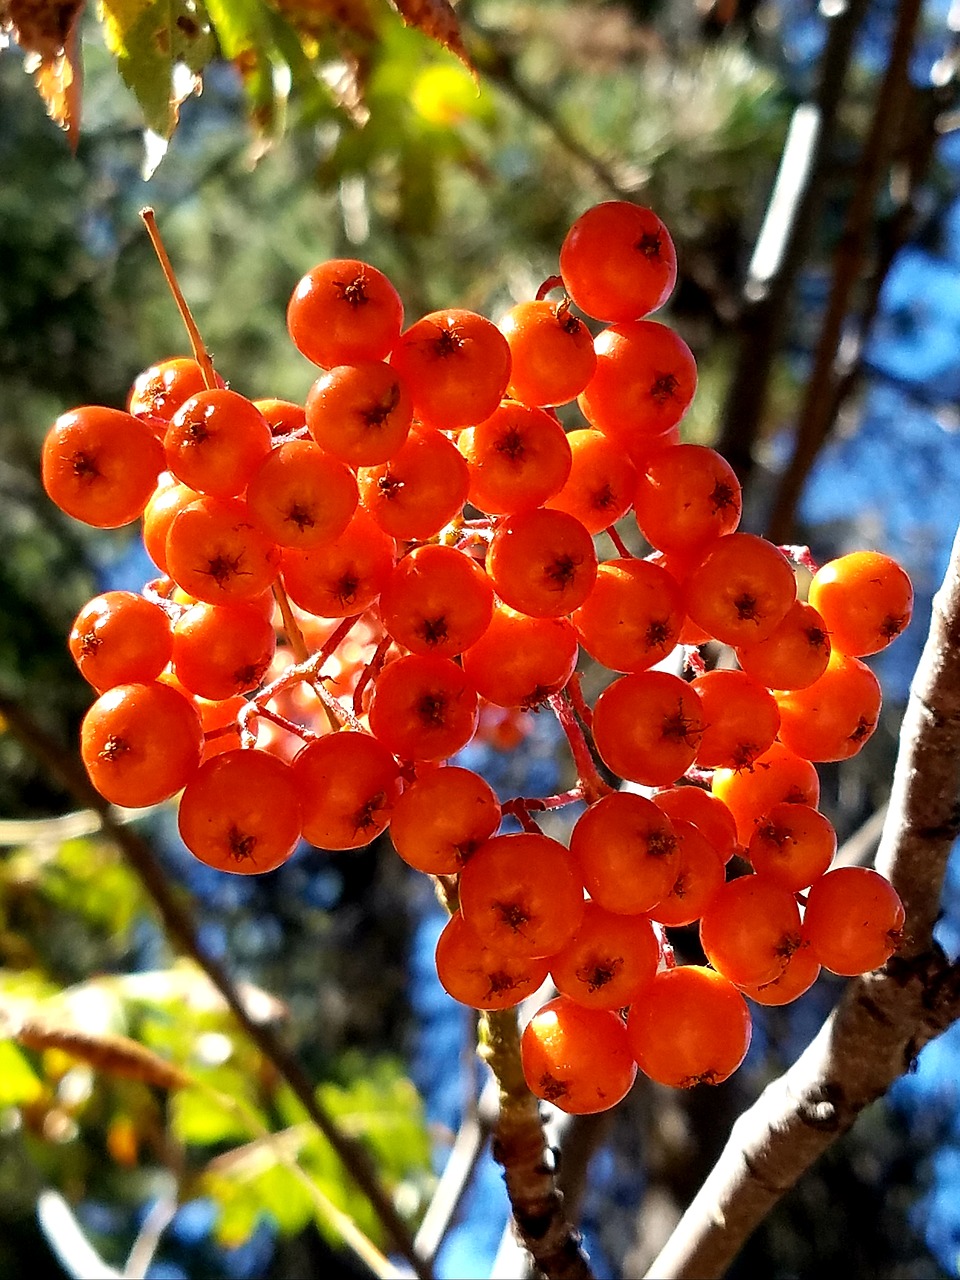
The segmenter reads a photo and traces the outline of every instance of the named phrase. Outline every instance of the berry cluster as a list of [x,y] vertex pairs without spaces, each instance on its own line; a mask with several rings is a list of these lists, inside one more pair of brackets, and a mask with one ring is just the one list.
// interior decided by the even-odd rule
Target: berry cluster
[[[864,661],[905,627],[913,604],[909,578],[889,557],[864,551],[817,570],[802,601],[795,570],[805,555],[738,531],[742,493],[733,469],[711,448],[679,442],[678,425],[696,389],[695,360],[675,331],[647,317],[668,298],[677,276],[673,244],[659,217],[643,208],[615,201],[590,209],[571,227],[560,252],[560,274],[495,324],[468,309],[439,310],[404,328],[402,299],[374,266],[344,259],[318,265],[297,284],[287,311],[292,341],[321,371],[304,404],[246,398],[219,381],[206,357],[167,359],[136,379],[126,412],[93,405],[62,415],[43,444],[43,478],[49,496],[68,514],[104,529],[142,518],[145,546],[162,575],[140,593],[106,592],[77,615],[69,648],[98,696],[82,724],[82,756],[94,786],[112,803],[147,806],[181,793],[178,824],[187,847],[206,864],[231,872],[262,873],[284,863],[302,837],[325,850],[362,847],[390,826],[395,849],[408,864],[443,881],[456,908],[436,948],[439,979],[456,999],[483,1010],[513,1007],[551,977],[559,993],[531,1019],[521,1045],[531,1090],[574,1113],[605,1109],[626,1094],[638,1069],[674,1087],[724,1080],[744,1059],[752,1028],[746,1000],[783,1004],[809,988],[821,968],[852,975],[882,964],[897,947],[904,913],[894,889],[873,870],[831,867],[837,837],[818,806],[817,761],[841,761],[859,751],[878,723],[880,686]],[[561,796],[500,802],[481,776],[446,762],[483,730],[483,707],[507,717],[548,704],[559,717],[577,766],[578,786]],[[538,829],[536,812],[583,801],[568,849]],[[590,708],[575,672],[580,649],[615,675]],[[697,923],[705,964],[677,965],[666,930]],[[631,512],[652,554],[632,556],[614,526]],[[576,399],[585,423],[565,430],[555,409]],[[718,641],[729,661],[708,671],[699,646]],[[734,852],[753,872],[727,878]],[[574,307],[603,326],[594,338]],[[498,835],[506,813],[522,830]],[[612,774],[643,790],[614,790]],[[616,554],[598,561],[606,537]]]

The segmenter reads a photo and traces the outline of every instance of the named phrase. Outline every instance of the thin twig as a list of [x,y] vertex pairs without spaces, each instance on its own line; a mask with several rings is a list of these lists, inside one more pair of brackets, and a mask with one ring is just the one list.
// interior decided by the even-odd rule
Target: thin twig
[[433,1262],[453,1224],[463,1199],[472,1181],[474,1174],[495,1122],[497,1111],[497,1086],[492,1076],[483,1087],[475,1115],[468,1116],[460,1126],[439,1181],[415,1238],[415,1246],[425,1261]]
[[869,0],[851,0],[821,10],[828,32],[813,100],[799,104],[794,112],[778,172],[744,286],[744,308],[740,317],[736,362],[724,403],[718,448],[736,470],[742,482],[746,482],[754,463],[753,450],[762,422],[771,374],[780,344],[796,279],[804,260],[822,205],[825,173],[832,153],[838,112],[856,33],[869,5]]
[[169,288],[173,296],[187,332],[195,359],[200,367],[205,387],[210,390],[216,388],[219,384],[210,354],[207,352],[198,328],[177,280],[175,272],[159,233],[154,210],[150,207],[145,207],[140,210],[140,216],[144,223]]

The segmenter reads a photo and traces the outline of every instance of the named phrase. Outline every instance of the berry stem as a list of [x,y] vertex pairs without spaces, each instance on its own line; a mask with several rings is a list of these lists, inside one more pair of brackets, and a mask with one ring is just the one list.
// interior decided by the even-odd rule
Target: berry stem
[[155,213],[152,207],[146,206],[139,211],[164,275],[175,301],[186,329],[195,358],[201,370],[205,386],[209,389],[217,388],[218,382],[211,358],[204,345],[198,328],[180,287],[172,264],[167,253],[158,229]]
[[528,816],[532,813],[542,812],[559,808],[584,799],[582,789],[578,786],[565,792],[546,797],[516,797],[504,803],[501,810],[502,814],[513,814],[522,820],[524,810]]
[[815,575],[820,567],[812,555],[810,547],[805,545],[784,544],[777,547],[788,560],[797,565],[805,568]]
[[295,617],[283,584],[278,579],[274,584],[272,589],[274,597],[280,610],[283,623],[283,628],[289,644],[298,664],[306,661],[309,656],[309,651]]
[[607,527],[605,531],[622,558],[636,558],[626,545],[615,527],[612,525]]
[[366,665],[357,682],[353,696],[353,712],[358,717],[363,714],[363,695],[367,686],[380,672],[384,664],[389,649],[393,642],[393,637],[387,634],[380,641],[372,658]]
[[326,709],[338,722],[339,727],[347,726],[356,731],[367,734],[369,732],[352,711],[343,705],[326,687],[322,678],[316,680],[312,686]]
[[666,927],[659,923],[655,923],[655,928],[658,934],[662,959],[666,969],[673,969],[677,967],[677,962],[676,955],[672,944],[667,936]]
[[553,275],[544,280],[538,289],[536,295],[536,301],[542,301],[552,290],[560,288],[564,288],[563,278],[559,275]]
[[582,797],[588,804],[593,803],[612,791],[601,777],[592,756],[582,727],[569,700],[562,691],[549,697],[548,702],[557,717],[569,743],[578,774],[578,787]]
[[582,690],[582,675],[578,672],[574,672],[566,686],[566,691],[576,714],[588,731],[592,731],[593,715],[592,710],[587,703]]
[[501,814],[510,814],[518,820],[524,831],[534,834],[541,834],[539,826],[531,815],[530,808],[538,808],[541,812],[547,808],[546,804],[535,801],[529,801],[521,797],[516,797],[502,806]]

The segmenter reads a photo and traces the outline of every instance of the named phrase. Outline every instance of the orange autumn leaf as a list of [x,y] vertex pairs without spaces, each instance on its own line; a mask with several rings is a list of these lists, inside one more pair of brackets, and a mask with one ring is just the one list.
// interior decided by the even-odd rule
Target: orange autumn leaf
[[36,86],[52,119],[67,132],[71,147],[75,150],[78,141],[82,87],[82,68],[79,44],[79,21],[86,0],[0,0],[0,30],[9,31],[27,55],[25,66],[34,76]]

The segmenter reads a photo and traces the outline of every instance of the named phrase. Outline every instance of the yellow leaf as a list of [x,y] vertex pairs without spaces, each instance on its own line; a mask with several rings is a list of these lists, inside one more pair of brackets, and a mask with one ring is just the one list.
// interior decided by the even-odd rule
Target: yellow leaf
[[99,0],[99,15],[106,43],[109,50],[116,55],[124,51],[126,44],[127,34],[147,10],[151,8],[152,0]]

